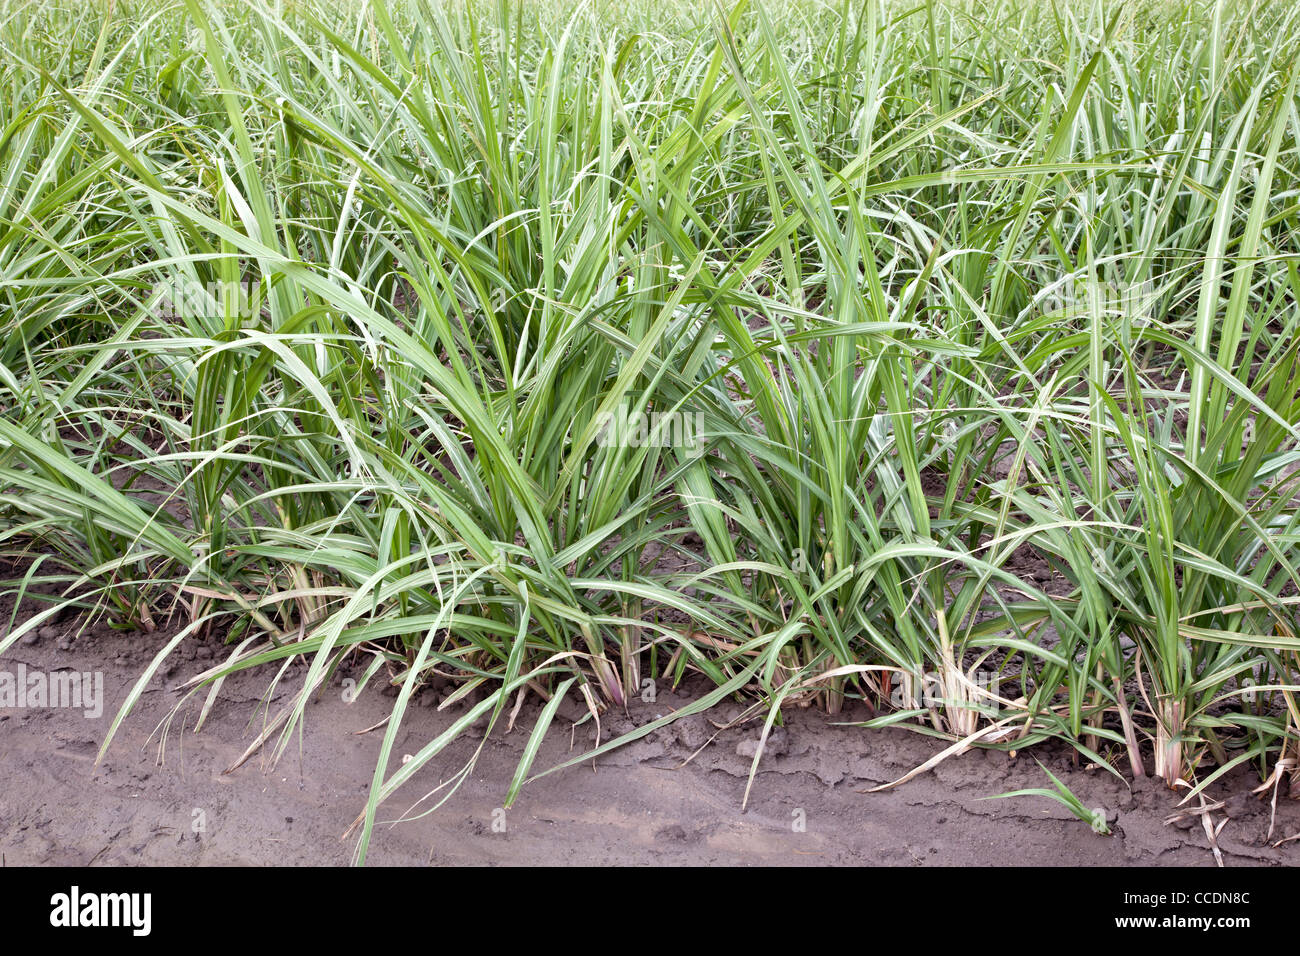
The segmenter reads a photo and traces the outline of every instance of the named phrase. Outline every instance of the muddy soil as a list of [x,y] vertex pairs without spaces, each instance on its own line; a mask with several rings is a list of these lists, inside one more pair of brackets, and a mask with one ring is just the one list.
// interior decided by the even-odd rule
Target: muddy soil
[[[707,715],[690,717],[599,759],[530,782],[508,812],[500,805],[538,710],[525,706],[512,732],[496,728],[463,786],[437,811],[390,826],[417,799],[458,773],[477,747],[476,738],[457,741],[382,808],[369,859],[371,865],[479,864],[1042,865],[1215,865],[1200,819],[1164,824],[1179,798],[1146,780],[1132,787],[1106,772],[1073,767],[1067,752],[1038,749],[1013,757],[997,751],[971,751],[889,792],[863,792],[902,775],[945,747],[943,742],[901,729],[869,730],[837,725],[813,711],[793,711],[763,758],[746,810],[742,804],[758,722],[718,732],[712,723],[740,712],[729,702]],[[211,665],[221,648],[214,641],[183,644],[169,673],[155,675],[98,768],[94,759],[120,704],[168,633],[123,634],[101,625],[83,629],[75,618],[0,657],[0,671],[50,674],[65,669],[103,673],[103,713],[96,717],[72,708],[0,708],[0,861],[5,865],[225,865],[348,864],[355,844],[341,836],[363,807],[383,732],[362,733],[386,717],[393,699],[373,684],[349,704],[338,678],[308,710],[305,730],[275,767],[259,756],[227,774],[263,724],[266,703],[273,714],[302,683],[306,670],[293,667],[267,702],[269,670],[229,679],[201,732],[192,732],[203,696],[192,697],[175,713],[181,681]],[[1300,864],[1300,841],[1271,845],[1300,831],[1300,802],[1280,797],[1270,840],[1270,804],[1248,795],[1258,776],[1238,769],[1210,791],[1210,799],[1227,801],[1214,822],[1228,818],[1217,840],[1227,866]],[[1033,758],[1038,757],[1090,806],[1104,809],[1114,835],[1098,835],[1054,801],[1036,797],[983,799],[1013,789],[1049,786]],[[403,721],[396,754],[413,753],[454,719],[457,709],[437,710],[433,691],[424,691]],[[561,710],[533,770],[552,767],[593,745],[592,722],[574,727],[577,709]],[[602,722],[606,738],[683,706],[703,688],[660,689],[654,702],[632,701],[629,713]],[[849,710],[839,721],[863,720],[866,711]]]

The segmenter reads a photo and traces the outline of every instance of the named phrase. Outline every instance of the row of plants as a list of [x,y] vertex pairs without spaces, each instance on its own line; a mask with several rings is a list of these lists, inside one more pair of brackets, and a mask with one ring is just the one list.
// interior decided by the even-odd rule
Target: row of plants
[[[596,713],[627,706],[644,683],[705,675],[715,690],[598,751],[739,693],[771,727],[790,706],[863,704],[868,728],[897,724],[969,745],[1022,748],[1055,739],[1116,772],[1202,787],[1243,762],[1275,786],[1297,778],[1297,441],[1300,434],[1296,9],[1287,3],[986,3],[604,4],[270,0],[92,7],[42,0],[0,6],[0,542],[24,570],[7,588],[48,605],[0,638],[0,652],[68,606],[169,637],[114,722],[104,748],[154,673],[188,640],[222,639],[226,657],[189,684],[209,705],[229,673],[310,661],[290,704],[253,744],[281,752],[344,660],[364,662],[364,684],[400,684],[359,831],[363,861],[379,804],[485,714],[494,723],[524,699],[543,703],[508,798],[535,772],[534,754],[566,697]],[[438,674],[471,706],[405,764],[391,753],[412,694]]]

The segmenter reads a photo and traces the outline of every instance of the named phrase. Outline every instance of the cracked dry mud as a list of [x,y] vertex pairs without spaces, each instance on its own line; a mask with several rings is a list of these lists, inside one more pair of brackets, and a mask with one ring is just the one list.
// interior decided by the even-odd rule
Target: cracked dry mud
[[[511,734],[498,725],[465,785],[438,811],[375,831],[369,864],[851,864],[1214,865],[1200,821],[1165,825],[1178,797],[1148,780],[1133,787],[1102,771],[1074,768],[1067,750],[1037,749],[1014,758],[996,751],[969,751],[891,791],[862,792],[906,773],[943,748],[944,742],[900,729],[871,731],[835,724],[817,712],[793,710],[765,753],[745,811],[740,810],[760,721],[716,733],[713,723],[740,712],[729,702],[706,715],[691,716],[596,760],[532,781],[507,813],[499,808],[538,709],[526,705]],[[337,680],[308,709],[305,730],[275,768],[258,756],[233,773],[225,773],[260,729],[270,670],[231,677],[202,732],[192,733],[202,695],[191,697],[164,733],[160,726],[180,698],[175,685],[211,664],[218,647],[193,642],[181,648],[169,673],[156,675],[98,768],[94,758],[120,703],[167,635],[122,634],[96,626],[77,636],[75,621],[0,657],[0,669],[103,671],[106,700],[98,720],[67,709],[0,710],[0,855],[6,865],[343,864],[350,862],[354,842],[340,837],[363,807],[382,733],[357,734],[383,719],[393,701],[373,684],[349,705]],[[1300,840],[1274,849],[1267,838],[1270,805],[1247,795],[1258,777],[1239,768],[1210,790],[1230,818],[1217,839],[1228,865],[1300,864]],[[1008,790],[1049,785],[1032,757],[1040,759],[1090,806],[1105,809],[1114,835],[1098,835],[1055,802],[1040,798],[982,799]],[[466,737],[442,753],[379,811],[381,821],[392,821],[463,766],[478,742]],[[414,752],[454,719],[426,689],[406,712],[394,757]],[[533,767],[536,773],[592,746],[593,723],[571,726],[578,709],[562,708]],[[601,720],[605,738],[683,706],[704,688],[693,684]],[[1300,803],[1281,797],[1273,840],[1300,831]],[[306,670],[292,667],[271,700],[272,713],[300,686]],[[837,720],[863,720],[866,712],[850,709]]]

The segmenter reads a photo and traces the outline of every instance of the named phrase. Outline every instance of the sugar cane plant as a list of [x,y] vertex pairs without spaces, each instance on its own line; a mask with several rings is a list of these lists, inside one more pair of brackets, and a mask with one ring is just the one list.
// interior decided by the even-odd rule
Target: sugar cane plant
[[[41,0],[0,4],[0,542],[19,573],[7,586],[50,604],[0,638],[0,654],[63,605],[168,637],[113,724],[104,748],[153,673],[187,640],[220,639],[226,656],[187,685],[210,704],[232,672],[311,662],[291,701],[251,744],[281,753],[345,658],[400,686],[358,833],[363,860],[380,804],[477,720],[532,698],[543,704],[508,798],[538,772],[534,755],[567,696],[594,714],[628,706],[643,681],[705,676],[712,685],[690,712],[739,693],[772,723],[786,707],[863,702],[866,729],[894,723],[963,744],[1022,748],[1054,738],[1114,770],[1200,787],[1242,762],[1267,778],[1297,766],[1300,259],[1296,9],[1286,2],[1000,3],[642,3],[248,0],[85,6]],[[404,765],[391,752],[411,695],[437,675],[469,707]]]

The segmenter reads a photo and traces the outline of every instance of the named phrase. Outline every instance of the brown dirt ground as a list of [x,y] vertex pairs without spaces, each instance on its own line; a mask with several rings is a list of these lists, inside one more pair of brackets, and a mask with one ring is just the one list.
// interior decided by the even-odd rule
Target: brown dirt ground
[[[1103,771],[1074,768],[1065,750],[1032,750],[1090,806],[1105,808],[1115,835],[1098,835],[1053,801],[1040,798],[980,799],[1009,790],[1049,785],[1030,755],[973,750],[895,789],[870,795],[862,790],[897,778],[943,748],[943,742],[901,729],[871,731],[832,724],[818,712],[795,711],[764,757],[746,811],[741,810],[752,745],[761,728],[755,722],[718,733],[704,716],[689,717],[604,757],[528,783],[509,812],[498,809],[537,712],[525,706],[512,733],[496,728],[469,779],[445,805],[424,817],[376,829],[369,864],[555,864],[1182,865],[1214,865],[1200,820],[1165,825],[1178,798],[1150,781],[1131,788]],[[160,726],[181,698],[175,686],[211,664],[217,647],[196,641],[181,649],[171,673],[156,675],[98,769],[94,759],[117,708],[167,633],[125,634],[97,625],[78,635],[75,619],[0,657],[0,669],[103,671],[105,702],[98,720],[69,709],[0,709],[0,858],[5,865],[216,865],[347,864],[354,844],[340,837],[363,806],[383,732],[358,733],[386,717],[392,700],[373,684],[351,705],[335,682],[308,710],[305,731],[275,768],[257,756],[233,773],[226,773],[261,727],[269,671],[231,677],[202,732],[191,732],[202,696],[191,697],[172,722],[163,749]],[[1228,803],[1215,819],[1229,818],[1217,840],[1228,865],[1300,864],[1300,840],[1274,848],[1267,837],[1271,808],[1248,794],[1259,778],[1239,769],[1209,794]],[[465,738],[446,750],[379,811],[388,822],[462,767],[478,742]],[[592,722],[574,728],[562,709],[533,767],[536,773],[592,745]],[[428,705],[410,708],[399,735],[397,754],[413,753],[455,717]],[[603,721],[606,738],[685,704],[697,688],[660,691],[654,704],[634,700],[627,715]],[[1272,842],[1300,831],[1300,802],[1280,798]],[[273,711],[300,685],[306,671],[293,667],[274,694]],[[717,720],[739,712],[739,705],[725,704],[707,716]],[[866,713],[850,710],[840,720],[862,719]]]

